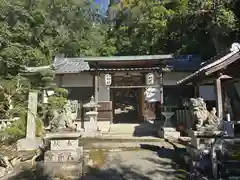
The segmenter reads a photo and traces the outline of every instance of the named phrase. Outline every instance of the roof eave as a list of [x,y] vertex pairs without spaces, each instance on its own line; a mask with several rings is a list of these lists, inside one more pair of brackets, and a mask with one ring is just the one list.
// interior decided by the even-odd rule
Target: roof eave
[[240,49],[240,44],[236,43],[233,43],[230,49],[231,52],[219,59],[201,68],[197,71],[186,77],[177,82],[177,85],[181,85],[186,84],[193,81],[195,78],[200,76],[203,75],[207,76],[219,70],[219,68],[214,70],[213,68],[220,65],[221,64],[229,65],[230,64],[237,60],[237,58],[236,58],[231,61],[227,63],[226,61],[230,58],[236,55],[237,54],[238,56]]

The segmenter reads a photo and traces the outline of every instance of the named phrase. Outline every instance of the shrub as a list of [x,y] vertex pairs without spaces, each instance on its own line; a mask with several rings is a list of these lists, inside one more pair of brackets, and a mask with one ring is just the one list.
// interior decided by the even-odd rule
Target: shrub
[[[16,121],[12,123],[10,127],[7,128],[3,133],[3,134],[5,137],[5,143],[9,144],[17,142],[17,140],[22,139],[20,138],[25,138],[26,134],[26,116],[22,115],[19,120]],[[36,120],[36,136],[39,137],[43,134],[44,129],[43,127],[43,123],[42,119],[38,118]]]

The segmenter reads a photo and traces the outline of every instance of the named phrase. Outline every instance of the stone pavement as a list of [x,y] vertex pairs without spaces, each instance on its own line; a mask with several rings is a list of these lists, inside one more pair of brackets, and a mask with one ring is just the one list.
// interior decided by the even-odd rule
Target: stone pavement
[[169,151],[168,149],[163,149],[155,147],[157,149],[148,150],[130,151],[114,152],[108,153],[104,165],[97,169],[93,169],[90,173],[81,179],[84,180],[108,180],[106,179],[113,180],[182,180],[186,179],[186,171],[182,170],[180,166],[175,162],[174,158],[177,154],[173,150]]

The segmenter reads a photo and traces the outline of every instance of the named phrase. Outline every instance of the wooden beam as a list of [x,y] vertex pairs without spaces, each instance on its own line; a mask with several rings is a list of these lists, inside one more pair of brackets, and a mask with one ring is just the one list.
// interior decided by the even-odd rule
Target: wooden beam
[[163,85],[163,74],[161,71],[159,78],[160,83],[159,81],[160,87],[160,98],[161,102],[160,102],[162,106],[164,103],[164,98]]
[[224,68],[231,64],[240,59],[240,54],[238,53],[235,54],[226,60],[220,63],[215,66],[212,67],[205,71],[205,75],[207,76]]
[[215,82],[216,95],[217,109],[217,116],[221,118],[223,117],[223,104],[222,93],[221,82],[221,78],[217,78]]
[[124,86],[111,86],[108,88],[112,89],[125,88],[148,88],[152,87],[157,88],[162,87],[160,85],[156,85],[150,86],[147,85],[137,86],[132,85],[134,86],[126,86],[122,85]]
[[193,84],[194,88],[194,98],[200,97],[199,96],[199,84],[197,83],[195,83]]
[[223,79],[232,79],[232,77],[228,75],[220,74],[222,75],[218,78]]

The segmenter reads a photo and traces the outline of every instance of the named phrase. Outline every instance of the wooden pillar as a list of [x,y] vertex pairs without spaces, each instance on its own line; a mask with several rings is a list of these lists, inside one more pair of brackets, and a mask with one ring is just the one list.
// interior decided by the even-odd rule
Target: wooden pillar
[[195,83],[193,84],[194,88],[194,98],[200,97],[199,96],[199,84]]
[[95,75],[94,73],[94,94],[95,102],[98,103],[99,88],[99,77],[97,72]]
[[160,74],[160,80],[159,78],[160,82],[159,81],[160,85],[160,95],[161,105],[165,104],[164,103],[164,96],[163,92],[164,94],[163,89],[163,73],[162,72],[158,73]]
[[65,76],[61,74],[59,77],[59,81],[58,84],[59,82],[58,86],[60,87],[63,87],[63,76]]
[[221,118],[223,117],[223,103],[222,92],[221,83],[221,79],[222,78],[218,77],[215,82],[216,95],[217,111],[217,116]]

